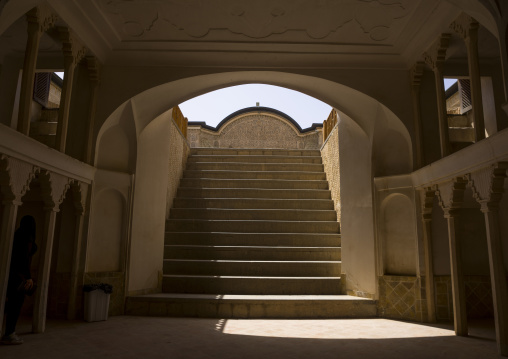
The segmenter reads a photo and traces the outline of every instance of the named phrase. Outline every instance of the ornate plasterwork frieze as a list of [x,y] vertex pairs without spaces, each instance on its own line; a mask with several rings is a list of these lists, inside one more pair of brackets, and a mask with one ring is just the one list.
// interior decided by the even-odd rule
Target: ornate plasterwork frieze
[[70,29],[66,27],[58,27],[58,29],[62,43],[62,49],[64,57],[67,61],[71,61],[71,64],[76,65],[86,56],[88,50]]
[[42,171],[39,177],[40,182],[41,186],[41,193],[45,207],[46,208],[58,212],[60,204],[62,203],[65,197],[66,193],[70,186],[71,181],[68,177],[55,173],[48,171]]
[[87,197],[89,185],[85,183],[80,182],[76,180],[72,181],[70,186],[72,193],[74,206],[76,211],[76,215],[81,215],[85,212],[86,206]]
[[445,213],[445,217],[452,215],[455,211],[461,208],[463,203],[464,193],[467,183],[467,181],[462,177],[457,177],[451,180],[434,186],[436,196],[440,205]]
[[424,61],[430,68],[434,70],[438,68],[443,64],[445,60],[446,54],[451,36],[450,34],[445,33],[440,35],[440,36],[433,44],[423,55]]
[[37,29],[41,34],[54,26],[58,20],[58,17],[48,5],[44,4],[40,4],[40,5],[34,8],[27,13],[27,20],[29,24],[33,24],[37,25]]
[[[383,41],[390,37],[392,28],[398,21],[410,14],[415,4],[408,0],[354,0],[324,1],[304,0],[300,1],[286,0],[266,0],[252,1],[230,0],[215,1],[199,0],[142,0],[123,1],[119,0],[97,0],[106,14],[122,27],[121,31],[129,38],[139,38],[159,35],[164,23],[193,38],[203,38],[213,30],[226,30],[233,34],[239,34],[255,39],[263,38],[293,30],[305,32],[310,39],[321,39],[339,30],[347,24],[354,22],[373,41]],[[198,12],[207,16],[194,16]]]
[[421,77],[422,79],[425,63],[421,61],[419,61],[411,68],[410,73],[411,85],[414,87],[419,87],[421,83]]
[[86,62],[89,75],[90,81],[95,84],[99,84],[100,82],[100,77],[102,65],[101,64],[95,56],[87,56],[86,58]]
[[504,181],[507,176],[508,162],[499,162],[501,163],[496,163],[486,168],[465,175],[465,177],[472,189],[474,198],[479,202],[482,207],[482,210],[487,210],[492,207],[496,207],[501,199],[504,192]]
[[39,171],[39,168],[29,163],[10,157],[1,154],[0,159],[0,185],[2,196],[2,200],[13,201],[17,202],[19,204],[21,203],[21,199],[29,189],[30,184],[38,171]]
[[465,40],[470,39],[471,35],[476,33],[479,27],[479,23],[473,18],[465,13],[461,13],[450,25],[450,29],[452,30]]
[[422,208],[422,218],[425,220],[431,220],[432,218],[432,212],[435,195],[435,189],[434,191],[431,187],[427,187],[420,191],[420,192]]

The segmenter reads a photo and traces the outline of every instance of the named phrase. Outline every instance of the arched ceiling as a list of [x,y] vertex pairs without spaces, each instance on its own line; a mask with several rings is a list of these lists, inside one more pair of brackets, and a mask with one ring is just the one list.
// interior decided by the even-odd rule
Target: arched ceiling
[[[92,52],[105,64],[124,65],[207,66],[236,66],[240,64],[244,67],[328,67],[409,68],[423,49],[430,45],[439,33],[448,29],[449,21],[460,13],[460,4],[468,1],[457,0],[257,0],[64,0],[2,0],[4,6],[0,18],[0,35],[9,26],[35,5],[46,2],[57,11],[62,20],[73,28]],[[24,44],[23,39],[12,38],[12,32],[6,32],[12,44]]]

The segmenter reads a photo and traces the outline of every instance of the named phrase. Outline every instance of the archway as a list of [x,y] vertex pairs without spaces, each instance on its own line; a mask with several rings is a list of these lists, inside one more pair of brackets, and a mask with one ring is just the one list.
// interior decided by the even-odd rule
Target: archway
[[[154,87],[135,96],[119,107],[108,117],[98,134],[97,143],[96,163],[102,156],[103,141],[113,136],[112,131],[124,131],[129,147],[137,156],[130,156],[130,163],[123,168],[135,169],[135,186],[133,199],[128,292],[140,292],[157,289],[157,274],[162,268],[162,254],[155,251],[162,252],[164,236],[165,206],[165,196],[160,192],[167,188],[167,164],[170,157],[168,146],[163,145],[169,140],[167,125],[171,119],[171,108],[190,98],[219,88],[248,83],[262,83],[285,87],[305,93],[331,105],[340,111],[339,131],[344,131],[341,135],[341,168],[347,171],[341,180],[341,191],[353,194],[345,197],[343,206],[342,227],[344,251],[343,266],[347,272],[348,290],[373,294],[376,292],[374,231],[373,224],[372,179],[378,168],[382,168],[382,175],[409,173],[412,168],[412,147],[409,133],[402,121],[387,107],[375,99],[344,85],[319,78],[282,72],[260,71],[245,71],[198,76],[175,81]],[[362,245],[362,251],[357,250],[359,237]],[[125,161],[125,155],[118,160]],[[118,170],[112,167],[104,170]]]

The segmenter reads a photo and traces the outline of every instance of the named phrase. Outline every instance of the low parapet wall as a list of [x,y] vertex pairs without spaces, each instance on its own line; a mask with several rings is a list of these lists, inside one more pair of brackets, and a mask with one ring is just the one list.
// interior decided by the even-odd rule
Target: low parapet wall
[[298,124],[290,117],[279,111],[261,107],[254,107],[238,111],[227,117],[215,128],[208,126],[203,122],[189,122],[188,137],[191,147],[238,148],[270,148],[293,149],[320,149],[322,142],[322,126],[315,124],[310,128],[302,130]]

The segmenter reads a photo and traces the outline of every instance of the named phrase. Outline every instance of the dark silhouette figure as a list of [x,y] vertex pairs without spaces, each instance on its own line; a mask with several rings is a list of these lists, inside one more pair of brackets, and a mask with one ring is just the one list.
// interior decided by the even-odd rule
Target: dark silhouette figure
[[31,216],[26,215],[20,220],[20,227],[15,231],[11,260],[7,293],[7,299],[5,307],[6,327],[5,335],[1,339],[1,344],[22,344],[23,340],[15,334],[15,329],[26,294],[32,294],[35,286],[31,277],[30,269],[32,257],[38,248],[35,242],[36,226],[35,219]]

